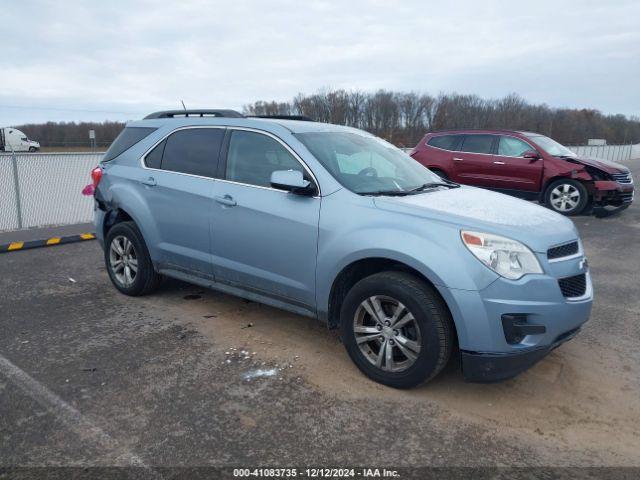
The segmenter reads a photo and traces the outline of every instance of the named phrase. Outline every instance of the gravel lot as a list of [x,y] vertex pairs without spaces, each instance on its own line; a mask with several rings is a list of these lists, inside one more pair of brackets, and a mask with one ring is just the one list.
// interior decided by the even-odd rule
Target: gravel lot
[[[638,202],[619,216],[601,219],[582,217],[574,219],[582,235],[592,271],[596,295],[592,318],[579,335],[520,377],[498,384],[465,384],[455,361],[431,384],[409,391],[396,391],[368,381],[352,364],[335,334],[309,319],[175,281],[167,281],[159,292],[145,298],[129,298],[117,293],[109,282],[96,241],[0,255],[0,465],[92,465],[355,466],[501,466],[640,466],[640,294],[640,206]],[[276,369],[274,375],[250,378],[257,370]]]

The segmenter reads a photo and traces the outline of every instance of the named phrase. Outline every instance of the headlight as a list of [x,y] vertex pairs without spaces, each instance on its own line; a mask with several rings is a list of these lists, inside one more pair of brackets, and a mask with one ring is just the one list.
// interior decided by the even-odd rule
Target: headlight
[[517,241],[497,235],[467,231],[461,231],[462,241],[474,256],[487,266],[498,274],[509,279],[516,280],[527,274],[544,273],[537,259],[531,250],[523,244]]

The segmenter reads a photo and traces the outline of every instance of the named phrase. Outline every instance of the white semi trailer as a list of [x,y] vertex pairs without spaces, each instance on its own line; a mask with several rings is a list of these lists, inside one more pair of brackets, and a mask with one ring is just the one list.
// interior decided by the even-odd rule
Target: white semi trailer
[[35,152],[39,150],[40,146],[39,142],[34,141],[27,138],[26,134],[12,127],[6,127],[4,128],[0,127],[0,151],[9,152],[15,151],[16,152]]

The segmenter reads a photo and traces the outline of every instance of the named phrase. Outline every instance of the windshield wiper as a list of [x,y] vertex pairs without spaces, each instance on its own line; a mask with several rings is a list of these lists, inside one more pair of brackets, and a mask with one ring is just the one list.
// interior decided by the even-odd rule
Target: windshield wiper
[[378,190],[380,191],[361,192],[357,192],[361,195],[384,196],[404,196],[408,195],[412,192],[411,191],[399,190]]
[[411,195],[428,189],[440,187],[457,188],[461,186],[457,183],[446,181],[442,182],[432,182],[423,184],[415,188],[407,190],[383,190],[367,192],[357,192],[361,195],[388,196],[402,196]]
[[429,182],[431,183],[426,183],[422,185],[408,191],[409,192],[418,192],[426,190],[432,188],[441,187],[456,188],[460,187],[460,185],[452,182],[451,183],[447,182]]

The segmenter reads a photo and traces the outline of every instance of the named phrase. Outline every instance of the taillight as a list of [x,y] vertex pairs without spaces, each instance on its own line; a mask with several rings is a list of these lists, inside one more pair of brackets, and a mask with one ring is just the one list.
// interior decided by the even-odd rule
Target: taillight
[[93,183],[94,190],[97,187],[102,177],[103,173],[102,169],[100,166],[96,166],[91,172],[91,176]]

